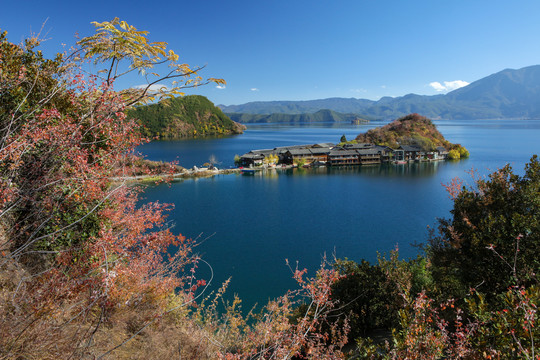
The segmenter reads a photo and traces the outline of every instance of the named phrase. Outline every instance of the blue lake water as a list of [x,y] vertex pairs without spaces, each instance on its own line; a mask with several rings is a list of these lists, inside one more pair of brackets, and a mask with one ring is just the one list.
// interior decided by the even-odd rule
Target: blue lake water
[[[435,226],[436,218],[449,216],[451,202],[442,185],[456,176],[473,183],[466,171],[473,169],[484,175],[509,163],[520,175],[531,156],[540,152],[540,120],[475,120],[471,121],[435,121],[437,127],[450,142],[463,144],[470,152],[472,157],[463,161],[399,165],[390,165],[338,168],[299,169],[274,172],[263,176],[225,175],[202,179],[190,179],[168,185],[149,186],[144,193],[145,200],[175,203],[175,209],[168,218],[175,224],[174,231],[189,237],[204,240],[196,249],[213,267],[215,277],[213,282],[217,287],[229,277],[233,277],[229,293],[238,293],[246,306],[278,296],[294,285],[290,271],[285,265],[285,259],[309,269],[312,275],[320,263],[323,254],[356,260],[376,261],[377,252],[387,253],[398,245],[402,258],[415,257],[419,250],[411,244],[425,242],[428,235],[427,226]],[[243,135],[214,139],[152,142],[139,149],[151,160],[177,160],[185,167],[199,166],[213,156],[225,167],[233,166],[234,154],[242,154],[250,150],[297,144],[337,142],[343,133],[350,139],[381,123],[361,125],[337,124],[311,124],[303,127],[277,124],[251,125]],[[200,277],[209,277],[209,270],[201,266]]]

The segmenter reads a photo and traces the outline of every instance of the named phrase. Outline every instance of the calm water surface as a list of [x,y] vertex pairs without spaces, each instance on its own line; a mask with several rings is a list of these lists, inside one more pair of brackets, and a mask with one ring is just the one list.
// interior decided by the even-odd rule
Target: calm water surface
[[[540,121],[521,121],[484,120],[480,121],[436,121],[437,127],[450,142],[463,144],[470,152],[472,157],[463,161],[402,165],[389,165],[341,168],[302,169],[291,171],[277,171],[265,176],[223,175],[206,179],[191,179],[172,184],[147,187],[145,200],[174,203],[176,207],[169,218],[176,225],[175,231],[188,237],[206,239],[196,250],[212,265],[215,275],[213,283],[216,287],[230,276],[232,280],[229,292],[239,294],[247,308],[256,302],[262,303],[281,294],[294,285],[284,259],[315,272],[324,253],[356,260],[365,259],[375,262],[378,252],[387,253],[398,245],[402,258],[415,257],[419,250],[411,244],[425,242],[428,235],[427,226],[434,226],[437,217],[448,217],[451,203],[442,185],[457,176],[471,181],[466,172],[474,168],[482,175],[510,163],[520,175],[531,156],[540,152]],[[313,124],[302,127],[270,124],[249,126],[244,135],[217,139],[153,142],[139,149],[151,160],[178,160],[184,167],[199,166],[213,156],[221,162],[220,167],[232,167],[234,155],[257,149],[288,145],[338,141],[344,133],[350,140],[359,133],[382,124],[373,123],[365,125],[331,124]],[[209,270],[201,267],[200,276],[209,277]]]

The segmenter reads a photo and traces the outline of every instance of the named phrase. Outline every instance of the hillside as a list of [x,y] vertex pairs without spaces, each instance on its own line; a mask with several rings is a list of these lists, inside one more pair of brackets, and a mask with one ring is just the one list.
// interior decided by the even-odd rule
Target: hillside
[[242,123],[299,123],[322,122],[349,122],[360,119],[371,120],[365,116],[349,113],[339,113],[328,109],[324,109],[313,113],[292,114],[274,113],[269,115],[263,114],[233,113],[226,113],[234,121]]
[[453,144],[449,143],[437,129],[430,119],[416,114],[410,114],[381,127],[375,128],[357,136],[355,140],[361,143],[371,143],[379,145],[385,145],[393,148],[397,148],[401,145],[416,145],[422,147],[423,150],[433,150],[438,146],[442,146],[448,149],[455,147]]
[[246,127],[233,121],[227,116],[223,112],[204,96],[194,95],[189,96],[179,97],[163,100],[156,104],[144,105],[128,111],[128,117],[137,119],[143,126],[143,133],[145,136],[152,137],[158,136],[162,139],[173,139],[210,136],[218,135],[241,134]]
[[465,87],[456,90],[446,95],[447,101],[451,104],[461,104],[472,109],[477,109],[481,113],[490,111],[494,111],[502,118],[540,118],[540,65],[522,68],[518,70],[507,69],[474,82]]
[[261,114],[283,113],[290,114],[315,112],[322,109],[328,109],[338,112],[362,114],[376,119],[391,119],[411,113],[420,113],[434,119],[506,119],[521,118],[540,119],[540,65],[534,65],[516,70],[512,69],[506,69],[473,82],[467,86],[442,95],[425,96],[412,94],[394,98],[390,97],[384,97],[377,101],[351,98],[334,98],[306,101],[286,101],[254,102],[241,105],[219,106],[226,112]]
[[294,114],[313,113],[325,109],[329,109],[337,112],[348,113],[363,113],[359,110],[366,108],[375,103],[375,101],[363,99],[345,98],[330,98],[325,99],[302,101],[266,101],[252,102],[240,105],[232,105],[228,106],[222,105],[217,105],[226,113],[238,113],[261,114],[274,114],[278,113],[285,114]]

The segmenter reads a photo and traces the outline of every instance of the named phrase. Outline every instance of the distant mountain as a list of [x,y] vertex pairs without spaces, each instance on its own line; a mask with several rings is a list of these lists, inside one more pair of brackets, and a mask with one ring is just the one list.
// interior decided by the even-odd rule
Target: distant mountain
[[204,96],[192,95],[189,96],[172,98],[163,100],[156,104],[140,106],[128,111],[128,117],[136,119],[143,125],[143,133],[145,136],[152,137],[158,136],[162,139],[173,139],[199,137],[232,134],[241,134],[246,127],[233,121],[227,116],[223,112]]
[[443,95],[424,96],[412,94],[394,98],[384,97],[377,101],[349,98],[334,98],[306,101],[287,101],[253,102],[241,105],[219,106],[223,111],[229,113],[271,114],[275,113],[288,114],[311,113],[323,109],[329,109],[337,112],[361,114],[378,119],[392,119],[412,113],[418,113],[434,119],[455,119],[540,118],[540,65],[535,65],[516,70],[507,69],[476,81],[464,87]]
[[450,103],[458,103],[466,105],[470,108],[478,109],[487,112],[494,109],[501,118],[540,118],[540,65],[526,67],[518,70],[507,69],[474,82],[467,86],[456,90],[447,94],[446,97]]
[[252,102],[241,105],[232,105],[228,106],[222,105],[217,105],[226,113],[273,114],[278,113],[289,114],[295,114],[312,113],[320,110],[327,109],[344,113],[358,113],[360,109],[365,108],[375,103],[375,101],[363,99],[345,98],[330,98],[328,99],[302,101],[279,101],[257,102]]
[[234,121],[242,123],[299,123],[322,122],[349,122],[359,120],[370,120],[370,119],[356,114],[348,113],[339,113],[331,110],[325,109],[313,113],[291,114],[276,113],[268,115],[262,114],[236,113],[226,113]]

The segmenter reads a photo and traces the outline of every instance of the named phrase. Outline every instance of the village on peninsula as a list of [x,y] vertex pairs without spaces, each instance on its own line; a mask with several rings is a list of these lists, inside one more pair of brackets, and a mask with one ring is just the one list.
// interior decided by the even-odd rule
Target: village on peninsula
[[271,166],[275,165],[292,166],[329,166],[352,165],[365,165],[386,163],[403,164],[413,162],[447,160],[449,151],[444,147],[439,145],[435,150],[426,151],[417,145],[401,145],[396,150],[387,146],[368,143],[352,143],[341,145],[337,145],[330,143],[320,143],[311,145],[296,145],[269,149],[253,150],[241,156],[238,161],[241,166],[251,168],[261,166]]
[[417,114],[410,114],[381,127],[370,130],[364,134],[358,135],[354,141],[348,141],[343,137],[339,144],[327,143],[322,143],[307,145],[297,145],[278,147],[271,149],[252,150],[235,158],[235,162],[247,172],[270,167],[348,166],[353,165],[367,165],[387,163],[396,164],[406,164],[412,162],[423,162],[438,161],[450,159],[454,160],[469,156],[468,150],[458,144],[452,144],[445,139],[430,120]]

